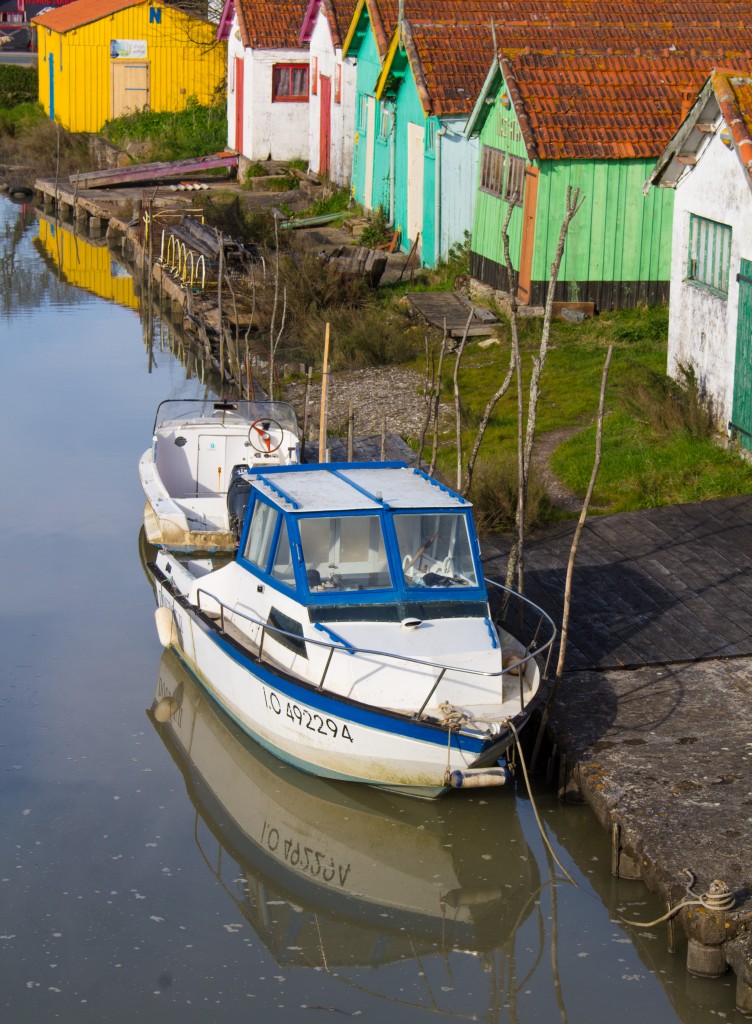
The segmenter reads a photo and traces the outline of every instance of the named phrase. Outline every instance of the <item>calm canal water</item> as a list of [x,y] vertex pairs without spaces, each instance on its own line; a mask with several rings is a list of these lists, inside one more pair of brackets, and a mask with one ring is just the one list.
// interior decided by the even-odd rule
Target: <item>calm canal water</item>
[[[545,790],[535,794],[552,844],[578,886],[556,879],[523,789],[424,803],[322,782],[281,766],[239,737],[156,640],[153,595],[143,570],[137,458],[148,445],[155,407],[162,398],[202,395],[205,388],[158,342],[150,361],[133,284],[107,253],[0,198],[0,329],[2,418],[0,528],[0,1018],[5,1024],[256,1021],[323,1022],[346,1017],[393,1024],[448,1021],[690,1024],[740,1016],[733,1008],[733,977],[709,983],[686,976],[683,949],[667,954],[665,926],[637,932],[620,919],[652,920],[665,909],[639,885],[611,878],[609,839],[586,808],[560,806]],[[166,726],[147,713],[156,697],[183,684],[182,712]]]

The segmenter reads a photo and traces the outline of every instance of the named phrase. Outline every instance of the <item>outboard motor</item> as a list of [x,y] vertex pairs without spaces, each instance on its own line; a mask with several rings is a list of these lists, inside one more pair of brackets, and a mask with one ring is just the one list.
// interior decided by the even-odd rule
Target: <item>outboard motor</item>
[[243,527],[248,506],[251,484],[246,475],[248,468],[246,464],[240,464],[233,467],[231,479],[227,495],[227,504],[230,528],[233,534],[236,543],[239,543],[240,537]]

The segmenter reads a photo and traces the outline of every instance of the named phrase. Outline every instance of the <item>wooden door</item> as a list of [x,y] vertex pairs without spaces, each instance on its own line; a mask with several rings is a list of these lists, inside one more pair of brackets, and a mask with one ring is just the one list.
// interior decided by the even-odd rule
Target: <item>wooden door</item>
[[737,280],[739,285],[738,298],[738,315],[732,415],[732,427],[738,434],[738,438],[745,449],[752,451],[752,261],[741,259]]
[[406,227],[408,240],[413,243],[423,230],[424,139],[424,126],[408,122],[407,129],[407,204]]
[[320,123],[319,154],[319,162],[318,173],[323,176],[329,176],[330,170],[331,128],[331,78],[326,76],[320,76],[319,81]]
[[517,298],[520,303],[529,304],[530,300],[532,267],[533,263],[538,184],[538,168],[526,165],[525,174],[522,227],[520,260],[518,278]]
[[148,108],[150,103],[150,61],[132,61],[119,59],[111,61],[111,117],[114,118]]
[[235,59],[235,150],[241,155],[243,151],[243,133],[244,111],[244,59],[237,57]]
[[375,123],[376,101],[373,97],[368,96],[366,106],[366,138],[365,157],[366,161],[364,191],[364,204],[367,209],[373,209],[373,179],[375,148]]

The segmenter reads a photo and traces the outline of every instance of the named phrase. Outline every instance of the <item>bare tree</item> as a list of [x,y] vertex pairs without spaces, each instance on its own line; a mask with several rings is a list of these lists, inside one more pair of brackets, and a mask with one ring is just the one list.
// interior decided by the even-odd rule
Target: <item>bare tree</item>
[[562,619],[559,649],[555,679],[546,703],[536,739],[531,766],[535,766],[541,744],[564,670],[568,637],[574,564],[600,467],[602,455],[602,440],[606,390],[609,371],[613,352],[613,345],[609,345],[602,374],[596,426],[596,440],[593,466],[590,479],[571,544],[566,574]]
[[460,343],[456,350],[453,377],[453,383],[455,414],[456,446],[456,487],[459,492],[462,486],[462,456],[463,452],[461,428],[461,409],[459,383],[459,367],[463,356],[474,311],[471,308]]
[[[538,355],[533,359],[533,368],[529,388],[529,397],[524,440],[522,445],[521,382],[521,366],[518,360],[517,371],[519,376],[518,391],[518,498],[515,521],[515,536],[508,560],[506,582],[510,587],[516,573],[519,593],[524,591],[524,543],[525,531],[524,520],[527,491],[536,427],[538,402],[540,393],[540,381],[546,361],[551,325],[555,288],[560,268],[569,225],[584,201],[579,189],[567,186],[565,209],[554,259],[551,268]],[[513,295],[512,304],[513,322],[517,320],[516,301]],[[508,243],[505,243],[505,253],[508,259]]]
[[276,330],[276,320],[279,303],[280,273],[279,222],[279,218],[275,216],[274,221],[275,249],[274,276],[273,289],[274,287],[273,303],[269,329],[269,368],[268,391],[270,399],[274,399],[274,384],[276,364],[276,353],[284,331],[287,308],[287,298],[286,285],[282,290],[282,299],[281,322],[278,330]]
[[428,471],[428,475],[432,477],[435,473],[438,453],[439,435],[440,402],[441,396],[442,370],[444,357],[448,347],[448,333],[445,319],[442,341],[439,356],[436,377],[436,384],[435,391],[433,395],[433,408],[432,412],[433,420],[433,438],[431,462]]

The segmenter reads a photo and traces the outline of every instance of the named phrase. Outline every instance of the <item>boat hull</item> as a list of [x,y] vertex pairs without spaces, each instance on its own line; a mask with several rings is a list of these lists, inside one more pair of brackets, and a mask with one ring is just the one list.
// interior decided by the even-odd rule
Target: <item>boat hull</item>
[[[447,791],[452,771],[495,765],[514,740],[510,729],[491,739],[476,730],[451,729],[434,723],[365,706],[287,676],[257,658],[219,630],[218,624],[189,604],[156,569],[155,576],[158,603],[171,614],[171,629],[161,631],[164,641],[174,646],[203,687],[249,736],[283,761],[321,777],[363,783],[431,799]],[[530,704],[513,721],[518,731],[530,715]]]

